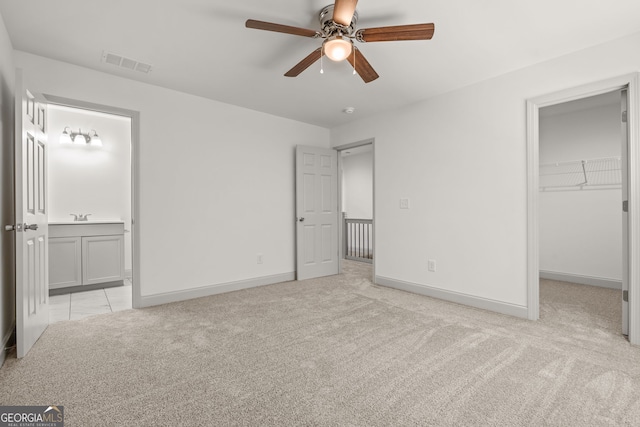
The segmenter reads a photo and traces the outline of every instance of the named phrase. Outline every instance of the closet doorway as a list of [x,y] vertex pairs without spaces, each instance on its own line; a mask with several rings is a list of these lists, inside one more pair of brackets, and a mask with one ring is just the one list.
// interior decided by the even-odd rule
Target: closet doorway
[[563,323],[566,328],[577,319],[581,319],[575,327],[601,329],[614,334],[627,333],[621,329],[622,307],[620,300],[623,278],[623,221],[621,209],[623,197],[623,171],[621,106],[622,94],[620,89],[610,92],[544,107],[539,110],[539,254],[541,319]]
[[540,121],[540,110],[547,107],[621,90],[619,125],[626,147],[621,149],[620,164],[622,179],[622,187],[626,200],[619,200],[618,209],[623,236],[622,251],[622,288],[618,293],[622,313],[621,322],[622,333],[628,332],[628,338],[631,343],[640,345],[640,258],[637,253],[640,249],[640,129],[638,120],[640,107],[640,73],[632,73],[571,88],[530,99],[526,101],[527,117],[527,309],[527,317],[531,320],[540,319],[540,265],[539,206],[541,177],[539,157]]

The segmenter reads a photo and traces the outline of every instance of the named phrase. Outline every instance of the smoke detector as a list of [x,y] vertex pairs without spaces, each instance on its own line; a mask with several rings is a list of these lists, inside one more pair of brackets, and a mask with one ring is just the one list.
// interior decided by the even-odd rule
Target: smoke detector
[[347,114],[351,114],[354,113],[355,109],[354,107],[345,107],[347,108],[343,109],[343,113]]

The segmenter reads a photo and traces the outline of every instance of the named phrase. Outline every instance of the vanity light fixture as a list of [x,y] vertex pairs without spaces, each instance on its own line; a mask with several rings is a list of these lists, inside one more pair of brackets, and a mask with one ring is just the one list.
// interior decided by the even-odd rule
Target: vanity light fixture
[[62,144],[89,144],[93,146],[103,146],[101,139],[95,130],[92,130],[84,134],[79,128],[78,132],[74,132],[71,128],[67,126],[64,129],[59,141],[61,145]]

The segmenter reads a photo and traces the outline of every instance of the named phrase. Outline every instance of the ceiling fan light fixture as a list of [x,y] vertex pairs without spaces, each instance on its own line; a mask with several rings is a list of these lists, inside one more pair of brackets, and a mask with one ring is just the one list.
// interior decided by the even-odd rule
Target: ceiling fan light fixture
[[351,40],[347,39],[340,35],[336,35],[328,38],[323,42],[323,49],[326,56],[330,59],[337,62],[345,60],[352,52],[353,46]]

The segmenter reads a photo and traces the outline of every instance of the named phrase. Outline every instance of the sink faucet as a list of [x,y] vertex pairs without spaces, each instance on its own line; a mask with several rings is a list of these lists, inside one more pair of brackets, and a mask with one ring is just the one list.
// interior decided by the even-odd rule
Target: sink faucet
[[88,221],[88,216],[92,214],[69,214],[74,217],[74,221]]

